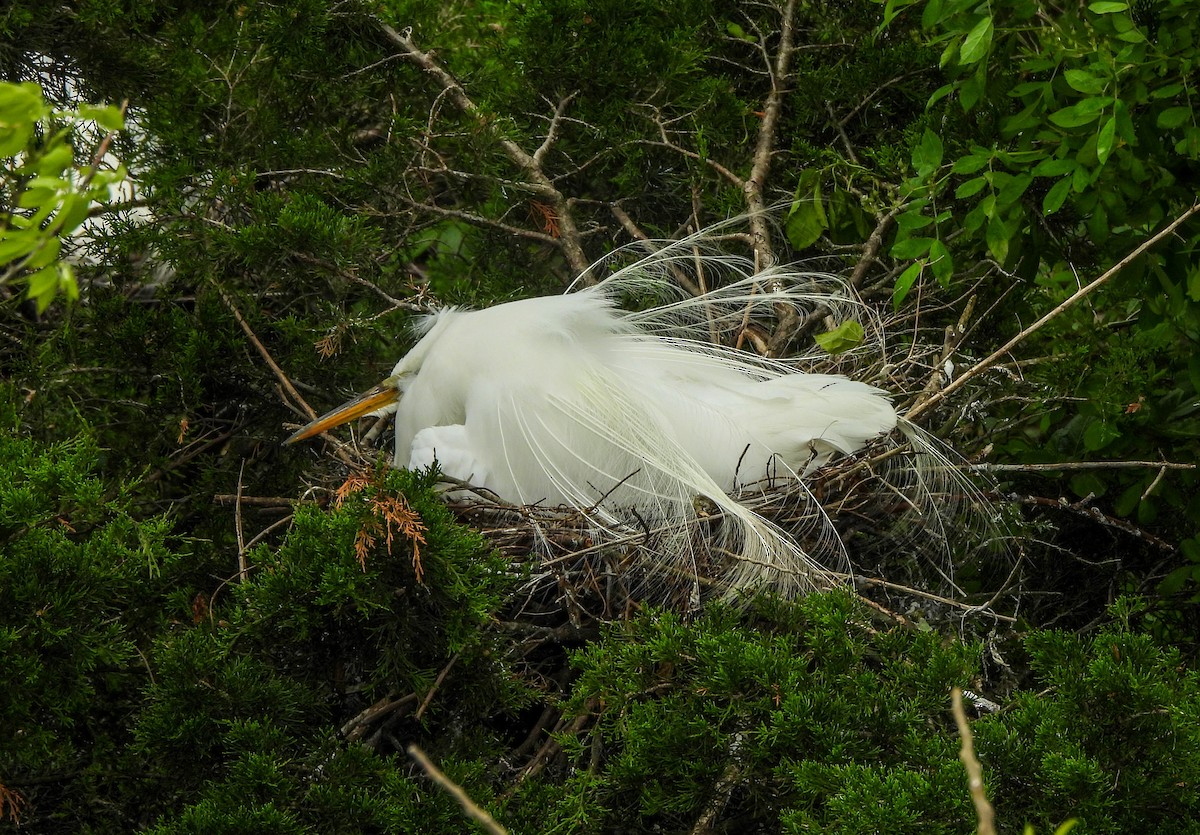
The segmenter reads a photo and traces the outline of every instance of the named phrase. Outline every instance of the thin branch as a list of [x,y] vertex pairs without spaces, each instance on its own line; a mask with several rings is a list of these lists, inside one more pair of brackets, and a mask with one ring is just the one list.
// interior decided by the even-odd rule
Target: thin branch
[[[218,283],[211,282],[237,322],[278,380],[282,387],[299,407],[303,410],[310,420],[317,419],[317,414],[298,391],[290,380],[263,345],[249,325],[232,299]],[[354,460],[339,448],[335,446],[336,454],[347,464],[354,467]]]
[[418,746],[410,745],[407,750],[409,754],[434,782],[438,784],[459,802],[467,816],[482,826],[492,835],[507,835],[507,830],[484,809],[474,802],[464,789],[448,777],[434,765]]
[[1089,461],[1087,462],[1072,462],[1021,464],[994,464],[984,463],[967,465],[966,469],[982,472],[1056,472],[1101,469],[1147,469],[1160,468],[1164,470],[1194,470],[1200,465],[1190,463],[1151,461]]
[[502,134],[495,121],[472,100],[458,81],[436,61],[433,55],[418,48],[412,39],[411,29],[406,29],[402,34],[386,23],[379,21],[379,25],[387,38],[404,51],[403,55],[433,77],[458,108],[492,136],[512,162],[523,172],[525,178],[535,191],[550,202],[556,211],[561,232],[560,237],[551,239],[561,251],[575,273],[587,281],[585,274],[590,263],[581,246],[581,237],[572,213],[570,202],[557,188],[542,168],[540,159],[528,153],[515,142]]
[[932,397],[910,410],[905,416],[909,421],[913,421],[972,379],[993,366],[1010,352],[1014,347],[1119,274],[1123,269],[1171,233],[1200,210],[1199,201],[1160,231],[1147,240],[1093,281],[1082,287],[1067,299],[1019,333],[990,355],[976,364]]
[[[769,66],[771,87],[765,101],[750,173],[743,186],[758,268],[765,269],[774,265],[776,260],[771,240],[763,191],[771,163],[793,51],[796,0],[789,0],[781,13],[780,41],[774,64]],[[796,315],[789,305],[792,318]],[[785,313],[782,318],[791,321]]]
[[557,106],[548,126],[547,133],[542,143],[535,151],[532,156],[532,160],[536,165],[540,166],[557,138],[560,124],[563,120],[565,111],[568,105],[576,96],[578,92],[573,92],[561,100]]
[[994,810],[987,797],[984,787],[982,767],[974,752],[973,737],[963,706],[961,690],[956,687],[951,692],[952,710],[961,740],[960,759],[963,763],[968,775],[968,787],[976,812],[978,822],[977,835],[995,835],[994,818]]
[[460,657],[460,653],[456,652],[440,672],[429,691],[421,703],[414,715],[414,719],[420,720],[425,711],[431,703],[433,698],[449,673]]

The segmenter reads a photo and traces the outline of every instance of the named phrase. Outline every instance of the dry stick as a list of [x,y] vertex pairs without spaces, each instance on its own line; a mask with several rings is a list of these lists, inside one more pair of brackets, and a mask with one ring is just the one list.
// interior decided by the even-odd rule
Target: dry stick
[[444,681],[451,669],[456,664],[461,654],[456,652],[440,672],[429,691],[421,703],[414,715],[415,720],[420,720],[425,711],[431,703],[434,696]]
[[969,791],[978,817],[977,835],[995,835],[994,820],[994,810],[987,798],[984,788],[982,767],[974,751],[973,738],[962,702],[962,691],[956,687],[951,692],[952,710],[961,737],[960,759],[967,770]]
[[494,835],[507,835],[507,830],[485,810],[473,801],[464,789],[445,775],[442,771],[435,766],[418,746],[410,745],[406,751],[415,760],[431,779],[437,783],[459,802],[466,814]]
[[[749,212],[749,222],[757,269],[762,270],[774,266],[776,259],[771,241],[763,190],[770,168],[783,101],[786,91],[785,87],[793,53],[795,8],[797,0],[789,0],[781,13],[780,42],[773,66],[768,60],[770,88],[764,107],[750,174],[742,187]],[[777,318],[776,336],[794,333],[798,326],[799,315],[794,306],[781,302],[774,305]],[[767,347],[768,356],[780,356],[787,340],[773,337]]]
[[[574,272],[588,285],[595,282],[585,275],[590,264],[581,246],[580,233],[573,217],[571,202],[562,194],[543,170],[539,159],[527,152],[500,132],[495,121],[475,104],[458,81],[434,59],[433,55],[419,49],[412,40],[410,28],[401,33],[380,20],[379,25],[389,40],[404,50],[404,56],[432,76],[461,111],[472,118],[498,142],[509,159],[521,169],[533,191],[550,201],[558,217],[560,236],[555,240]],[[552,137],[548,136],[547,141],[539,151],[543,156]],[[569,101],[569,97],[560,106],[560,111]],[[555,119],[561,119],[561,113],[556,111]]]
[[248,496],[232,494],[215,494],[212,501],[216,504],[235,504],[240,501],[241,505],[276,508],[285,508],[297,504],[317,504],[316,500],[305,500],[292,497]]
[[770,169],[785,90],[785,82],[789,71],[793,52],[795,0],[789,0],[781,14],[780,41],[774,64],[768,63],[770,90],[765,101],[750,174],[744,184],[743,189],[749,213],[749,219],[758,269],[765,269],[774,265],[775,261],[763,193],[763,187]]
[[984,472],[1053,472],[1098,469],[1132,469],[1143,468],[1147,469],[1158,468],[1162,470],[1187,470],[1196,469],[1199,464],[1153,461],[1090,461],[1088,462],[1066,462],[1050,464],[992,464],[986,463],[965,465],[966,469]]
[[[252,330],[231,298],[220,285],[213,281],[213,285],[249,339],[286,391],[308,416],[310,420],[316,420],[317,414],[301,395]],[[335,452],[342,461],[352,468],[356,466],[352,458],[339,447],[335,446]]]
[[967,382],[993,366],[1018,344],[1117,275],[1121,270],[1176,229],[1200,210],[1200,203],[1196,203],[1162,230],[1144,242],[1124,258],[1097,278],[1077,291],[1070,297],[1015,336],[989,356],[975,365],[927,400],[908,411],[904,418],[913,421]]
[[[617,203],[607,205],[613,215],[632,238],[642,241],[653,251],[657,251],[657,244],[640,229],[628,214]],[[668,262],[667,267],[674,279],[689,293],[694,296],[702,295],[702,289],[682,270],[672,262]]]
[[243,457],[239,473],[235,505],[235,528],[238,547],[239,580],[244,582],[248,571],[245,554],[246,548],[243,530],[242,515],[242,503],[243,479],[245,459]]

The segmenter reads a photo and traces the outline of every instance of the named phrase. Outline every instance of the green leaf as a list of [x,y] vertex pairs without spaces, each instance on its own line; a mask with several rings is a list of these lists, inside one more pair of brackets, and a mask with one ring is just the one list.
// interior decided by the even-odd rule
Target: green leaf
[[913,237],[896,242],[891,248],[891,256],[898,259],[907,259],[919,257],[926,254],[935,239],[930,237]]
[[1110,2],[1106,0],[1098,2],[1093,2],[1088,6],[1088,10],[1097,15],[1103,15],[1126,11],[1129,7],[1128,2]]
[[897,280],[893,293],[893,308],[898,311],[909,291],[921,273],[925,264],[925,261],[916,261],[903,271]]
[[37,173],[57,177],[68,167],[72,165],[74,158],[72,147],[64,142],[48,149],[40,158],[35,160],[33,164],[34,169]]
[[1083,70],[1075,69],[1069,69],[1064,72],[1064,76],[1069,86],[1078,91],[1087,94],[1096,94],[1104,92],[1108,85],[1107,80],[1093,75]]
[[103,129],[110,132],[124,130],[124,117],[120,107],[113,105],[89,105],[85,104],[78,107],[78,113],[81,118],[93,120]]
[[1059,159],[1057,158],[1050,158],[1039,163],[1030,173],[1036,176],[1059,176],[1073,171],[1078,164],[1074,159],[1068,158]]
[[923,214],[920,208],[908,210],[896,216],[896,223],[899,229],[909,232],[926,227],[935,220],[931,217]]
[[88,216],[89,208],[88,201],[78,194],[72,193],[64,196],[61,206],[55,218],[55,234],[62,236],[68,236],[77,229]]
[[1092,496],[1102,496],[1106,491],[1106,484],[1101,478],[1093,473],[1085,472],[1071,476],[1070,485],[1072,491],[1081,498]]
[[977,62],[985,56],[991,44],[994,32],[993,18],[989,15],[981,19],[968,34],[960,49],[960,64],[969,65]]
[[1190,299],[1195,302],[1200,303],[1200,267],[1193,267],[1188,273],[1186,281],[1187,293]]
[[850,320],[843,323],[834,329],[815,336],[815,340],[820,347],[830,354],[838,354],[854,348],[862,344],[865,335],[863,327],[858,321]]
[[926,111],[940,100],[953,91],[955,84],[949,83],[940,87],[931,95],[926,104]]
[[944,151],[942,141],[938,135],[926,127],[920,141],[912,151],[912,163],[920,177],[928,177],[941,163]]
[[1191,115],[1191,107],[1181,106],[1164,109],[1158,116],[1156,122],[1157,127],[1165,129],[1171,129],[1176,128],[1188,121]]
[[959,98],[960,104],[964,112],[969,112],[978,102],[982,95],[985,88],[985,80],[976,74],[963,81],[959,88]]
[[988,248],[998,263],[1003,264],[1007,259],[1012,232],[999,214],[994,214],[989,220],[985,235]]
[[812,201],[805,201],[797,204],[785,223],[785,233],[793,249],[798,251],[806,249],[818,240],[828,227],[828,223],[819,203]]
[[1089,424],[1083,435],[1084,448],[1091,452],[1098,451],[1120,437],[1119,431],[1114,427],[1102,421],[1097,420]]
[[1105,96],[1085,99],[1073,105],[1054,112],[1048,117],[1051,122],[1061,127],[1068,128],[1078,127],[1095,121],[1103,110],[1114,102],[1112,97]]
[[941,286],[948,287],[953,274],[953,260],[942,240],[936,240],[930,245],[929,264],[935,277]]
[[5,238],[0,239],[0,266],[4,265],[30,254],[40,246],[41,236],[35,231],[19,231],[15,233],[11,229]]
[[988,165],[991,159],[991,154],[983,154],[973,153],[969,155],[961,157],[955,161],[952,167],[952,172],[958,174],[969,174],[977,172]]
[[1109,117],[1099,132],[1096,151],[1098,160],[1102,164],[1106,162],[1115,146],[1115,138],[1117,123],[1116,115]]
[[36,300],[38,313],[44,312],[52,300],[58,288],[59,280],[59,273],[54,265],[49,265],[31,274],[27,279],[28,283],[26,298]]
[[1047,215],[1053,214],[1063,205],[1070,190],[1072,181],[1072,177],[1065,177],[1061,179],[1050,188],[1043,199],[1043,213]]
[[1000,190],[996,197],[997,206],[1006,207],[1016,202],[1024,193],[1033,180],[1033,174],[1020,174],[1012,177]]
[[988,181],[986,177],[980,176],[967,181],[963,183],[956,189],[955,194],[956,198],[961,199],[968,198],[978,193],[986,186]]

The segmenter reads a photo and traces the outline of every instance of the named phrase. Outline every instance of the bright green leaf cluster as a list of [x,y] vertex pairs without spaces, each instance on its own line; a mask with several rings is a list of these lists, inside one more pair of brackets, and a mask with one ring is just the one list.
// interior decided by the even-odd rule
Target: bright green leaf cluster
[[59,292],[73,302],[79,295],[71,264],[59,258],[63,240],[75,232],[86,219],[92,204],[108,200],[109,187],[125,178],[124,168],[103,168],[91,152],[81,157],[71,142],[78,138],[80,124],[93,121],[109,134],[124,129],[124,117],[119,107],[82,106],[78,111],[55,111],[45,102],[39,85],[27,82],[22,84],[0,83],[0,169],[3,176],[0,201],[0,285],[18,280],[27,284],[26,296],[36,301],[39,311],[44,311]]

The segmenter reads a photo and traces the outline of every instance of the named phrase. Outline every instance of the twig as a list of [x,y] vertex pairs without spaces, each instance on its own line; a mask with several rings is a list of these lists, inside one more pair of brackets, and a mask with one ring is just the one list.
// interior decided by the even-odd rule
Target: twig
[[[625,211],[617,203],[612,203],[608,205],[611,212],[625,230],[632,238],[642,241],[654,252],[657,248],[656,244],[639,228]],[[694,296],[700,296],[703,291],[683,270],[679,269],[673,261],[667,261],[667,267],[673,277],[685,290]]]
[[978,819],[977,835],[995,835],[994,820],[994,810],[987,797],[984,787],[982,767],[974,751],[973,738],[963,705],[961,689],[954,687],[951,693],[952,710],[961,740],[960,759],[963,763],[968,775],[968,786]]
[[1126,521],[1109,516],[1096,507],[1086,505],[1090,497],[1072,505],[1062,498],[1058,500],[1038,496],[1011,494],[1006,499],[1022,504],[1072,512],[1089,519],[1103,526],[1114,528],[1165,551],[1174,552],[1177,546]]
[[[244,332],[293,401],[303,410],[310,420],[316,420],[317,414],[297,390],[291,381],[276,362],[255,334],[232,299],[219,284],[213,280],[212,284]],[[335,453],[348,465],[353,467],[356,463],[339,448],[335,446]]]
[[239,472],[235,505],[235,530],[238,547],[239,581],[244,581],[248,570],[245,557],[246,547],[243,531],[242,514],[242,506],[241,502],[243,489],[243,479],[245,459],[243,458]]
[[[966,603],[884,580],[855,574],[848,574],[836,572],[830,572],[831,576],[854,583],[864,583],[868,585],[889,589],[940,603],[948,606],[965,610],[969,612],[976,611],[982,611],[984,607],[979,607]],[[1014,617],[993,612],[988,612],[993,618],[1011,623],[1016,623],[1018,619]]]
[[341,736],[351,741],[355,741],[363,735],[367,727],[384,716],[394,712],[417,700],[416,693],[411,693],[397,700],[391,693],[382,698],[343,724],[340,729]]
[[235,494],[215,494],[212,501],[216,504],[235,504],[239,501],[244,506],[275,507],[290,507],[295,504],[316,503],[315,500],[303,500],[292,497],[252,496],[239,496]]
[[[763,188],[770,168],[783,101],[786,91],[786,82],[793,53],[794,23],[796,0],[789,0],[781,13],[780,41],[773,66],[768,62],[771,86],[764,105],[750,174],[743,187],[749,213],[749,219],[758,269],[765,269],[774,265],[775,259],[767,219],[767,213],[763,195]],[[788,306],[791,316],[795,316],[794,310]]]
[[1094,462],[1070,462],[1023,464],[992,464],[986,463],[965,465],[966,469],[983,472],[1052,472],[1099,469],[1118,469],[1161,468],[1161,470],[1194,470],[1200,465],[1188,463],[1151,461],[1096,461]]
[[1200,210],[1200,202],[1198,202],[1157,233],[1136,248],[1112,267],[1023,330],[986,358],[975,365],[927,400],[911,409],[904,417],[912,422],[949,395],[963,386],[968,381],[990,368],[1006,355],[1019,343],[1115,277],[1124,268],[1171,233]]
[[437,783],[459,802],[466,814],[493,835],[507,835],[507,830],[485,810],[473,801],[464,789],[448,777],[434,765],[418,746],[410,745],[407,750],[409,754],[433,781]]
[[419,720],[432,701],[434,696],[450,671],[460,657],[460,653],[456,652],[440,672],[429,691],[421,703],[414,715],[415,719]]
[[[418,48],[412,38],[411,28],[399,33],[385,22],[378,22],[386,37],[403,50],[403,55],[435,79],[455,105],[495,139],[508,157],[522,172],[532,189],[551,203],[557,215],[561,234],[553,240],[560,249],[574,272],[587,283],[592,283],[585,275],[590,263],[582,248],[580,233],[574,219],[570,202],[558,189],[542,168],[540,159],[528,153],[515,142],[502,134],[494,119],[490,118],[468,95],[460,83],[428,53]],[[542,147],[547,150],[553,137],[548,135]],[[561,109],[570,101],[569,97],[560,104]],[[553,135],[554,121],[549,132]],[[556,118],[562,117],[556,110]]]

